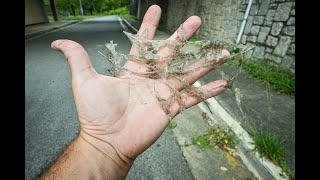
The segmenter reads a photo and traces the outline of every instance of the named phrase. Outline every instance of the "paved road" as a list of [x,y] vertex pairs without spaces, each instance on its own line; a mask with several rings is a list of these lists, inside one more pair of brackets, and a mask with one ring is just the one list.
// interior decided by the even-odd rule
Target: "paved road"
[[[33,179],[59,155],[65,148],[76,136],[79,131],[75,106],[72,95],[71,86],[71,76],[68,65],[62,54],[52,50],[50,47],[52,40],[64,38],[74,40],[78,42],[84,46],[92,60],[93,65],[99,73],[106,74],[105,68],[109,66],[98,52],[103,46],[107,42],[111,40],[118,44],[118,50],[123,53],[128,53],[130,44],[126,36],[122,33],[123,29],[115,16],[108,17],[98,18],[73,25],[37,38],[30,39],[25,41],[25,125],[25,169],[26,179]],[[133,167],[126,179],[193,179],[189,169],[173,134],[170,130],[166,130],[156,143],[136,160]]]

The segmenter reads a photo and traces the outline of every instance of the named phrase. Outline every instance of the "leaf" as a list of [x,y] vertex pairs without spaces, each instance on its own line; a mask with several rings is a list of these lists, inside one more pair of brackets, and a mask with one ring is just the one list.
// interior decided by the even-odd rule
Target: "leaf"
[[220,170],[225,171],[229,170],[225,167],[223,166],[222,166],[220,166]]

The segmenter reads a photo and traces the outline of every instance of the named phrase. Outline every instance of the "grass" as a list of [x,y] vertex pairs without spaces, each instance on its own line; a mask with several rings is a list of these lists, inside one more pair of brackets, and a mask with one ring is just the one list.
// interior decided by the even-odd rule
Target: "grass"
[[201,40],[198,36],[194,35],[188,40],[191,41],[200,41]]
[[[93,16],[89,15],[91,16],[70,16],[66,17],[64,16],[60,16],[58,17],[59,21],[72,20],[84,20],[86,19],[98,17],[98,15],[91,15]],[[53,22],[54,21],[53,16],[48,16],[49,22]]]
[[232,135],[230,131],[226,131],[223,129],[219,127],[214,127],[216,128],[209,129],[207,133],[203,135],[196,135],[196,136],[192,138],[192,144],[195,145],[199,146],[202,149],[213,147],[218,147],[223,150],[229,151],[231,149],[235,149],[236,145],[237,145],[238,141],[235,135]]
[[[134,16],[129,15],[129,8],[127,7],[121,7],[116,9],[108,11],[107,11],[97,14],[93,15],[81,16],[80,15],[74,16],[60,16],[58,17],[59,21],[68,20],[83,20],[87,19],[92,18],[103,16],[114,15],[118,15],[123,17],[127,17],[134,18]],[[49,16],[49,22],[53,22],[54,21],[52,16]],[[136,19],[138,19],[137,17]]]
[[167,129],[174,129],[177,125],[177,123],[172,121],[171,120],[167,127]]
[[125,7],[121,7],[113,10],[107,11],[104,12],[100,14],[101,16],[112,15],[127,15],[131,14],[129,13],[129,9],[126,5]]
[[[286,94],[291,96],[295,96],[295,78],[294,74],[293,74],[287,70],[285,70],[278,68],[274,66],[261,61],[255,60],[249,60],[247,59],[243,61],[243,70],[250,76],[256,79],[257,79],[264,84],[270,86],[270,88],[277,92],[282,94]],[[228,64],[232,66],[232,62],[237,58],[233,58],[233,59],[226,64]]]
[[[290,153],[282,146],[280,137],[275,134],[268,132],[266,133],[258,130],[254,128],[253,127],[251,133],[254,142],[255,148],[252,150],[259,153],[261,157],[265,157],[270,160],[275,164],[281,167],[282,171],[291,179],[295,179],[293,173],[289,170],[287,168],[284,162],[284,158]],[[285,174],[280,174],[283,175]]]

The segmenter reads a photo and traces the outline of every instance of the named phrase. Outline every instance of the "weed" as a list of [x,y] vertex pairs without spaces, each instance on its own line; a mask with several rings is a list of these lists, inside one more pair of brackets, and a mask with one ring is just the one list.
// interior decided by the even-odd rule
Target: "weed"
[[177,123],[172,121],[171,120],[167,127],[167,129],[174,129],[177,125]]
[[282,175],[281,173],[280,175],[284,176],[283,172],[284,173],[291,179],[295,179],[293,173],[289,170],[287,168],[284,162],[284,159],[289,153],[284,147],[281,143],[281,140],[279,136],[270,132],[264,133],[266,132],[258,131],[255,127],[254,129],[253,127],[251,132],[255,147],[252,151],[260,153],[260,157],[265,157],[270,160],[275,164],[281,167],[282,171]]
[[238,141],[235,135],[231,134],[231,131],[229,130],[227,131],[219,127],[215,127],[211,129],[209,129],[207,133],[203,135],[198,135],[192,138],[192,144],[195,145],[199,146],[202,149],[212,147],[218,147],[221,149],[226,151],[230,151],[231,149],[235,149],[238,142]]
[[196,35],[192,36],[189,40],[190,41],[200,41],[200,38],[197,36]]
[[259,152],[261,157],[266,157],[268,158],[276,164],[279,165],[279,162],[282,161],[287,154],[287,150],[281,145],[281,141],[279,137],[275,134],[270,133],[266,133],[259,131],[255,129],[254,131],[253,129],[253,138],[255,147],[254,150]]
[[[252,60],[246,59],[243,63],[243,70],[250,76],[257,79],[264,84],[269,86],[274,90],[279,93],[286,94],[293,96],[295,96],[295,78],[294,74],[293,74],[287,70],[285,70],[278,68],[274,66],[258,60]],[[229,65],[233,66],[234,61],[238,60],[237,59],[236,57],[232,57],[227,63]]]

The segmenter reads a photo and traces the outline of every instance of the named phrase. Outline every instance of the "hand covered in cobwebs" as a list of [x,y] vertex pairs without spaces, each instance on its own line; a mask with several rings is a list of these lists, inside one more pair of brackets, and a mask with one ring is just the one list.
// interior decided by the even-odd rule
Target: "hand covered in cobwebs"
[[[182,104],[187,108],[195,105],[205,99],[219,94],[223,92],[227,83],[225,80],[218,80],[194,89],[192,93],[182,91],[184,87],[181,78],[185,79],[190,85],[212,70],[214,68],[202,68],[195,72],[183,75],[183,77],[168,77],[167,82],[171,82],[172,86],[171,88],[160,79],[152,79],[128,73],[124,73],[119,77],[114,77],[98,74],[93,67],[87,53],[81,45],[71,40],[57,40],[52,43],[52,48],[63,53],[69,63],[72,74],[72,87],[75,102],[81,127],[80,134],[86,141],[99,149],[102,153],[111,150],[105,147],[112,147],[121,159],[130,165],[135,158],[155,142],[163,132],[171,119],[179,113]],[[138,35],[148,29],[147,39],[153,39],[161,14],[161,10],[159,6],[154,5],[149,8],[145,15],[141,26]],[[201,24],[200,18],[196,16],[191,16],[182,24],[185,31],[185,36],[188,40],[197,30]],[[127,71],[140,73],[146,70],[145,66],[139,62],[129,61],[123,66]],[[160,56],[165,57],[171,57],[175,52],[167,48],[163,48],[156,53]],[[172,91],[173,87],[176,91],[181,92],[179,98],[173,98]],[[204,62],[200,61],[185,69],[203,66]],[[130,52],[131,56],[137,54],[137,48],[133,45]],[[168,40],[173,40],[178,36],[176,31]],[[163,69],[167,64],[158,63]],[[195,96],[197,93],[202,95],[202,99]],[[230,53],[225,50],[224,52],[227,57]],[[160,103],[159,99],[163,99]],[[167,103],[168,106],[163,106]]]

